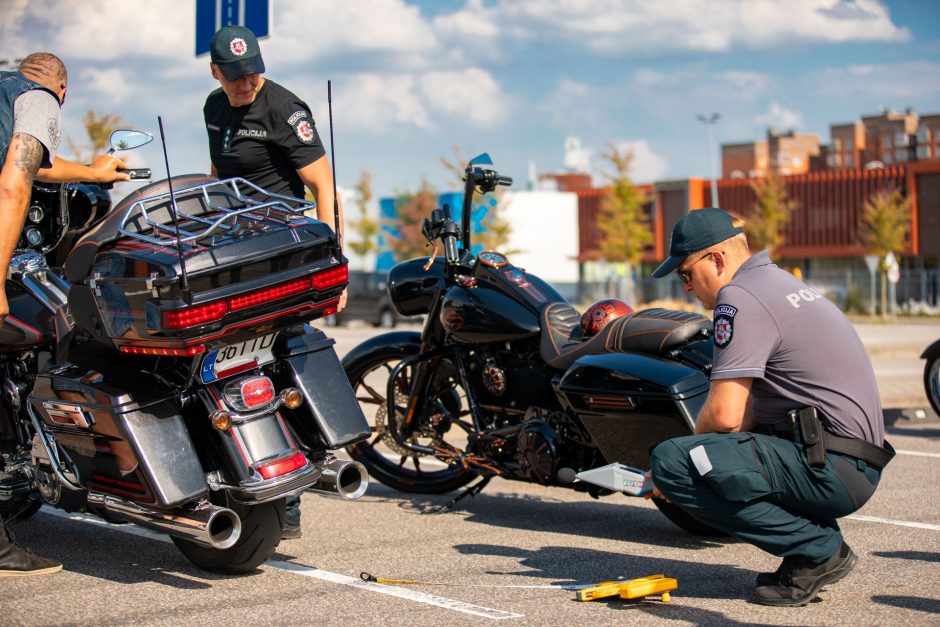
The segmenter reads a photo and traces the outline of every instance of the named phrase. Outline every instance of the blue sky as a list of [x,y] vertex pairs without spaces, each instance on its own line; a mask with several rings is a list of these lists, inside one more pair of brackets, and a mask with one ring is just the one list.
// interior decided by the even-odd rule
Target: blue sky
[[[634,177],[638,182],[710,175],[707,133],[696,115],[717,112],[715,159],[718,144],[764,138],[768,126],[817,133],[826,143],[830,123],[845,123],[887,108],[940,114],[940,1],[898,0],[273,0],[272,36],[261,43],[269,77],[304,97],[313,110],[322,136],[327,140],[326,81],[331,80],[338,185],[349,188],[364,170],[372,173],[379,196],[416,188],[423,177],[443,188],[452,177],[438,162],[458,147],[465,158],[487,150],[499,168],[523,186],[532,163],[539,173],[563,170],[565,137],[579,137],[595,176],[605,168],[600,155],[608,142],[634,150]],[[206,94],[218,84],[209,75],[207,57],[194,58],[194,3],[180,0],[96,0],[96,11],[75,11],[76,0],[0,0],[0,60],[45,48],[63,57],[70,69],[69,97],[63,112],[65,133],[75,142],[84,141],[81,119],[87,110],[120,114],[130,125],[155,132],[159,115],[163,116],[173,173],[207,171],[208,155],[201,111]],[[128,156],[164,175],[161,152],[153,145]]]

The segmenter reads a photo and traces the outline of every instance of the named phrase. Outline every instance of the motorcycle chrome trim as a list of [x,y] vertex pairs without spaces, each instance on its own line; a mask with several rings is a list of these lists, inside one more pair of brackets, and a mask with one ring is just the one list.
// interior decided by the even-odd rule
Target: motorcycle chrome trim
[[322,463],[321,468],[321,478],[312,486],[306,489],[309,491],[341,497],[350,500],[358,499],[367,491],[369,484],[369,479],[367,471],[364,465],[355,461],[350,461],[333,458]]
[[94,425],[95,421],[92,415],[87,412],[79,405],[67,404],[54,401],[42,401],[43,406],[52,421],[60,425],[72,425],[81,427],[87,429]]
[[53,472],[61,484],[74,491],[80,491],[85,489],[65,476],[64,465],[55,451],[55,447],[50,443],[48,434],[44,430],[42,425],[31,404],[27,403],[26,408],[36,431],[36,436],[41,444],[49,460]]
[[95,492],[89,492],[87,498],[89,505],[99,507],[115,517],[183,539],[196,542],[215,549],[226,549],[232,547],[238,540],[241,534],[242,524],[238,515],[230,509],[205,503],[191,508],[179,508],[167,511],[152,509],[124,499]]
[[214,491],[224,490],[228,492],[231,497],[240,502],[248,504],[258,504],[274,500],[306,490],[313,485],[320,479],[321,473],[317,465],[309,462],[304,467],[273,479],[248,480],[238,485],[228,484],[222,481],[220,476],[217,472],[209,473],[206,477],[209,488]]
[[[121,221],[119,231],[123,235],[158,246],[174,246],[201,240],[217,232],[235,228],[236,219],[240,216],[256,221],[262,221],[270,217],[272,213],[288,219],[313,209],[317,206],[312,202],[269,192],[242,178],[232,178],[174,191],[142,198],[129,205]],[[177,229],[149,217],[147,205],[170,200],[172,209],[179,219],[188,219],[206,226],[201,231],[188,231],[181,228]],[[174,197],[184,194],[192,196],[195,191],[200,193],[205,207],[222,215],[218,218],[208,219],[180,212]],[[209,191],[219,194],[229,190],[245,205],[238,208],[227,207],[211,201]],[[139,218],[152,228],[152,237],[127,228],[128,223]],[[246,197],[240,190],[240,186],[251,188],[257,198],[269,198],[263,201]],[[158,237],[156,233],[166,233],[167,237]],[[259,212],[263,213],[262,217],[256,216]]]
[[297,388],[284,388],[279,394],[272,403],[258,411],[246,413],[239,413],[233,410],[216,410],[219,411],[224,411],[230,416],[230,420],[233,425],[241,424],[270,415],[286,405],[288,392]]

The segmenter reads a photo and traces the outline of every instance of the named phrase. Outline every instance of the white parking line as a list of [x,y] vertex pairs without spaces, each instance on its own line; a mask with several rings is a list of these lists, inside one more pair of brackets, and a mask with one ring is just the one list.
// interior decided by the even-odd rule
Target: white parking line
[[[408,589],[364,581],[360,579],[294,563],[277,560],[269,560],[264,566],[326,581],[359,588],[383,594],[494,620],[499,620],[524,617],[524,615],[476,605]],[[119,525],[111,523],[95,516],[67,512],[43,505],[42,513],[73,521],[108,527],[116,531],[169,543],[173,541],[168,536],[133,524]]]
[[895,450],[896,454],[900,455],[921,457],[940,458],[940,453],[935,453],[925,452],[906,450]]
[[923,529],[940,531],[940,525],[927,523],[923,523],[908,521],[888,519],[878,517],[852,514],[845,518],[859,521],[870,522]]
[[524,615],[507,612],[500,610],[471,604],[410,589],[364,581],[359,578],[334,573],[311,567],[289,562],[270,560],[265,565],[305,576],[375,592],[464,613],[495,620],[499,620],[524,617]]

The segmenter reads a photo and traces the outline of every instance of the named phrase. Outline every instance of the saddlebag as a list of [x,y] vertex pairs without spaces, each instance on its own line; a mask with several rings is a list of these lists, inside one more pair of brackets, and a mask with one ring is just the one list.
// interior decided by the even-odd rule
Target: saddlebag
[[709,381],[701,371],[664,359],[649,355],[628,353],[609,353],[581,357],[570,366],[559,383],[559,389],[567,403],[577,413],[606,460],[640,468],[648,468],[649,452],[664,439],[693,434],[695,419],[709,391]]
[[65,457],[66,477],[89,491],[101,492],[163,508],[175,507],[208,491],[204,473],[176,401],[160,380],[109,354],[108,358],[63,364],[39,374],[28,400],[30,413],[43,423],[44,430],[58,443],[58,454]]

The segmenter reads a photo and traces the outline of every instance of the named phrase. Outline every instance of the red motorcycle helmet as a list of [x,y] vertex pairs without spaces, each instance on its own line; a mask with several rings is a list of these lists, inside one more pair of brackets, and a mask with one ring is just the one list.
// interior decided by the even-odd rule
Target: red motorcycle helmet
[[603,299],[595,303],[588,308],[582,316],[581,321],[581,335],[582,339],[587,339],[594,336],[611,322],[616,319],[629,314],[635,311],[627,303],[619,299]]

